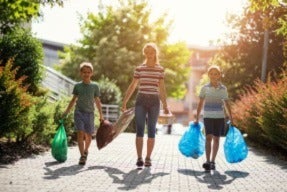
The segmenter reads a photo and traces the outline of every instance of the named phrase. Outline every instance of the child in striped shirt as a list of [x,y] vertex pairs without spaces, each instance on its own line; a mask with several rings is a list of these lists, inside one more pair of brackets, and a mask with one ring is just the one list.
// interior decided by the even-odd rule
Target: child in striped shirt
[[229,117],[230,123],[232,123],[232,119],[231,110],[228,101],[228,97],[227,88],[220,82],[221,76],[221,71],[219,67],[215,65],[213,65],[208,68],[208,75],[210,82],[202,87],[200,92],[199,99],[200,97],[199,103],[197,109],[197,114],[196,118],[195,123],[198,123],[201,111],[204,106],[203,116],[206,138],[206,143],[205,147],[206,151],[206,161],[203,165],[204,170],[215,170],[215,159],[218,151],[220,138],[220,134],[225,125],[224,103],[226,106]]
[[[143,49],[143,53],[145,57],[144,63],[140,65],[136,68],[134,72],[133,79],[126,92],[126,94],[123,100],[122,111],[126,111],[126,105],[128,101],[138,85],[139,85],[136,101],[135,108],[136,134],[136,142],[137,156],[138,156],[136,164],[138,167],[142,167],[143,165],[147,167],[151,166],[151,156],[154,146],[155,139],[156,125],[160,109],[160,100],[162,104],[165,113],[168,114],[169,112],[166,101],[166,94],[164,82],[164,68],[159,64],[158,55],[158,50],[156,44],[152,43],[147,43]],[[148,134],[147,145],[147,153],[144,161],[143,162],[142,154],[144,131],[145,125],[147,121]]]

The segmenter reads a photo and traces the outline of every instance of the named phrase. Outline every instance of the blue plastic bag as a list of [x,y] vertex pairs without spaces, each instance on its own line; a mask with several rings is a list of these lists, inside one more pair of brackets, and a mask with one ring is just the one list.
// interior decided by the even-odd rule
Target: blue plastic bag
[[235,127],[230,124],[229,125],[229,130],[228,130],[224,144],[224,152],[227,162],[232,163],[237,163],[242,161],[247,157],[248,153],[248,148],[240,131]]
[[191,157],[195,159],[199,158],[205,151],[205,137],[202,132],[203,124],[200,122],[196,124],[193,122],[191,122],[189,126],[189,129],[184,133],[179,142],[178,146],[179,150],[183,155],[187,157]]

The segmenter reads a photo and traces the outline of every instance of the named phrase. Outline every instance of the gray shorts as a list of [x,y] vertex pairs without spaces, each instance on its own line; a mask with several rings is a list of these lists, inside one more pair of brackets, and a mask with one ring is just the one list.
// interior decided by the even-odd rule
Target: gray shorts
[[205,131],[206,135],[210,134],[217,137],[220,137],[221,135],[222,130],[225,128],[225,119],[223,118],[217,118],[219,119],[213,118],[204,118],[204,123]]
[[94,115],[93,111],[92,113],[83,112],[76,110],[74,113],[75,130],[78,131],[82,131],[89,134],[93,134],[95,131],[94,119]]

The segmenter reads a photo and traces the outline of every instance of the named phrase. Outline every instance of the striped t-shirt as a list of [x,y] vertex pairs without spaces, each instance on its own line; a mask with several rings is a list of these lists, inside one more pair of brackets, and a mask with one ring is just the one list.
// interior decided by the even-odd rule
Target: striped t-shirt
[[205,99],[205,101],[203,115],[204,118],[223,118],[225,117],[224,108],[224,100],[227,100],[228,98],[227,88],[223,85],[221,84],[217,87],[216,88],[214,87],[209,83],[205,85],[201,89],[199,97]]
[[138,92],[140,93],[147,94],[159,94],[159,81],[164,78],[164,68],[161,66],[157,64],[153,67],[150,67],[145,64],[142,64],[135,69],[134,74],[134,78],[140,79],[139,80],[139,88]]

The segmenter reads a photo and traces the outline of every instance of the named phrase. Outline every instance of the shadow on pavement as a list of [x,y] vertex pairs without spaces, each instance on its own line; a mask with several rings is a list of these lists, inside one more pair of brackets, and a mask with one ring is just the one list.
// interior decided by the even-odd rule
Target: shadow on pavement
[[0,164],[0,170],[2,168],[6,168],[7,170],[7,166],[3,165]]
[[[158,177],[160,177],[170,174],[168,173],[161,172],[157,173],[151,173],[150,168],[145,168],[141,170],[137,169],[131,170],[130,172],[126,173],[116,168],[107,167],[103,167],[103,168],[109,176],[113,179],[113,183],[122,184],[124,185],[118,188],[120,190],[129,190],[137,188],[139,185],[151,183],[152,180]],[[95,169],[94,167],[90,167],[87,169]]]
[[[208,184],[208,188],[217,190],[222,189],[224,185],[227,185],[232,183],[235,179],[240,178],[244,178],[248,176],[250,174],[246,172],[236,171],[225,171],[225,174],[221,174],[220,172],[215,170],[215,171],[208,172],[204,171],[198,171],[187,169],[179,169],[178,172],[182,174],[190,176],[194,176],[199,182]],[[229,177],[226,176],[228,175]]]
[[66,167],[62,167],[58,169],[54,170],[50,169],[49,167],[54,165],[61,164],[61,163],[54,161],[56,162],[49,162],[44,164],[47,166],[43,168],[47,171],[46,172],[44,178],[45,179],[57,179],[62,176],[66,176],[75,175],[81,172],[80,170],[84,167],[80,165],[74,165]]
[[[263,151],[263,150],[251,147],[248,148],[249,151],[254,153],[257,156],[262,156],[266,159],[265,160],[267,163],[276,165],[286,170],[287,168],[287,161],[283,159],[280,159],[277,154],[272,154],[272,153],[267,151]],[[285,158],[286,160],[286,155]]]

